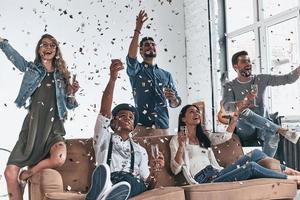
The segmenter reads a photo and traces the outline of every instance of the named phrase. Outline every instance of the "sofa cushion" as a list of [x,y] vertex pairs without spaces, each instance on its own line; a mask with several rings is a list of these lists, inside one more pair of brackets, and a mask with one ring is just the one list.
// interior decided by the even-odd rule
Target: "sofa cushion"
[[43,185],[42,189],[42,193],[60,192],[63,192],[63,183],[60,173],[53,169],[45,169],[40,172],[40,184]]
[[211,199],[216,200],[230,199],[230,200],[269,199],[293,199],[296,195],[297,191],[297,187],[296,182],[291,180],[279,179],[255,179],[244,181],[228,182],[212,183],[195,185],[185,186],[182,187],[185,191],[186,200],[195,200],[201,198],[201,200]]
[[46,193],[45,196],[44,200],[84,200],[86,195],[78,193],[70,192],[56,192],[52,193]]
[[132,198],[129,199],[131,200],[185,200],[184,191],[184,190],[179,187],[160,187],[162,188],[158,188],[151,190],[145,192]]
[[56,169],[62,175],[64,190],[85,193],[87,192],[90,186],[90,182],[93,171],[95,167],[95,163],[93,145],[93,139],[69,139],[66,141],[67,151],[67,158],[63,166]]
[[62,192],[63,190],[63,182],[61,176],[56,170],[52,169],[45,169],[35,174],[29,179],[29,193],[30,199],[37,200],[43,199],[44,194],[47,192]]

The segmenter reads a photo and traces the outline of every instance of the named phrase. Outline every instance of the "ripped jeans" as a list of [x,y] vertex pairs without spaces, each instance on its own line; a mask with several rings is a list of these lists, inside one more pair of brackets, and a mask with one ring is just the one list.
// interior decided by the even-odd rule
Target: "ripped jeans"
[[[243,156],[234,163],[219,171],[215,169],[210,165],[203,169],[195,175],[194,179],[199,183],[220,182],[224,182],[239,181],[251,179],[256,178],[270,178],[287,179],[287,175],[281,172],[278,172],[264,167],[258,164],[257,162],[267,157],[267,155],[260,150],[254,148],[254,150]],[[286,167],[283,165],[281,165],[281,170],[284,171]]]
[[[213,179],[212,182],[220,182],[239,181],[251,179],[256,178],[270,178],[287,179],[287,175],[281,172],[279,172],[266,168],[256,163],[267,156],[266,154],[259,150],[256,149],[245,155],[231,165],[228,166],[222,170],[217,174],[216,178]],[[281,169],[285,171],[285,166],[281,165]]]
[[249,109],[245,109],[240,115],[236,126],[236,134],[240,137],[241,141],[245,140],[250,137],[254,135],[257,127],[259,134],[259,138],[263,140],[264,141],[262,149],[264,153],[271,157],[275,157],[274,156],[278,147],[279,140],[280,138],[278,133],[277,135],[277,130],[281,127],[266,118],[259,115]]

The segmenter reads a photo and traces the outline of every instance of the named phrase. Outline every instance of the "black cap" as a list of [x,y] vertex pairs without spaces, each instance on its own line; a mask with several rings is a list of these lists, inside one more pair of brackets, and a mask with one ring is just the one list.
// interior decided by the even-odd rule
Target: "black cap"
[[112,116],[115,117],[116,117],[116,116],[120,111],[125,110],[133,112],[134,116],[134,128],[135,128],[138,122],[139,116],[138,112],[136,108],[130,104],[124,103],[120,104],[117,105],[117,107],[116,105],[112,111]]

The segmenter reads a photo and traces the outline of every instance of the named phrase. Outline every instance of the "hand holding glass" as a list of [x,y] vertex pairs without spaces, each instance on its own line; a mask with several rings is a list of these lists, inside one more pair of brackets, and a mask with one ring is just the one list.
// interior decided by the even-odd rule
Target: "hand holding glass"
[[251,87],[251,93],[256,96],[255,97],[253,100],[253,104],[256,108],[258,106],[256,101],[256,97],[258,92],[258,85],[256,84],[252,84]]
[[155,166],[154,167],[154,171],[160,171],[160,165],[158,161],[159,153],[159,151],[158,144],[152,144],[151,147],[151,154],[154,159]]

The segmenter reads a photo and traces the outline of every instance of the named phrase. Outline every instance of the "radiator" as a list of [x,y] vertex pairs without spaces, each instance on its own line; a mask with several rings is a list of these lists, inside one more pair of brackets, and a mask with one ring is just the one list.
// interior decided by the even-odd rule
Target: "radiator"
[[293,168],[297,170],[300,170],[300,140],[296,143],[298,144],[294,144],[289,141],[285,139],[284,138],[282,142],[283,148],[283,156],[282,160],[285,165],[289,167]]
[[[282,150],[282,159],[281,159],[286,166],[293,168],[297,170],[300,170],[300,140],[299,140],[296,145],[289,141],[284,138],[282,138],[280,143]],[[288,117],[284,117],[281,121],[283,127],[288,128],[294,131],[300,131],[300,120],[299,122],[300,116],[290,116]]]

